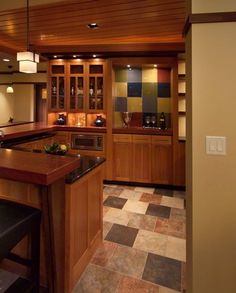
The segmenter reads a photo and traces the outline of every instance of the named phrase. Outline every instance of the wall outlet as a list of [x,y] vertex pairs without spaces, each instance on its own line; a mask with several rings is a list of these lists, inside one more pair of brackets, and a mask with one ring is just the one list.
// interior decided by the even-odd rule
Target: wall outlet
[[215,155],[226,155],[226,137],[222,136],[206,136],[206,154]]

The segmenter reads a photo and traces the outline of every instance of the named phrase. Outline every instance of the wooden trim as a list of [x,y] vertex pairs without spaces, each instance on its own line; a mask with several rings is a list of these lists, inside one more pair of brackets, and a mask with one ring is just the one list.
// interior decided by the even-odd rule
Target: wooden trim
[[209,23],[228,22],[236,22],[236,12],[218,12],[216,13],[202,13],[190,14],[187,19],[184,26],[183,31],[183,36],[186,36],[192,24]]
[[[7,75],[17,74],[15,73],[23,74],[23,73],[16,70],[14,71],[9,71],[11,72],[7,71],[0,71],[0,75],[4,75],[9,74]],[[37,73],[47,73],[47,71],[45,70],[41,70],[37,71]]]

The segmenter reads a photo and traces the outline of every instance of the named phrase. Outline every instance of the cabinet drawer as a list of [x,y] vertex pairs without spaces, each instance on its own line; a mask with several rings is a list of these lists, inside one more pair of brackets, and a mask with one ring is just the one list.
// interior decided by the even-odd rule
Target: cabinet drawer
[[128,134],[113,134],[113,141],[116,142],[132,142],[132,136]]
[[132,138],[133,138],[133,142],[136,143],[151,143],[151,136],[149,135],[133,135]]
[[167,145],[171,145],[172,143],[172,137],[170,136],[152,136],[152,143],[156,144]]

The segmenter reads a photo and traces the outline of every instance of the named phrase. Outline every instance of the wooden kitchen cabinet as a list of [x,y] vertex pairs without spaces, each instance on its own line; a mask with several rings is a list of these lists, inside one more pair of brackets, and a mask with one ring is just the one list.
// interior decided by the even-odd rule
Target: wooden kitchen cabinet
[[137,182],[139,182],[150,183],[151,179],[151,136],[149,135],[132,135],[132,162],[133,160],[132,167],[132,181]]
[[48,73],[49,79],[48,85],[49,101],[49,111],[56,112],[61,112],[66,111],[66,68],[65,64],[61,61],[56,60],[51,64],[49,66],[49,75]]
[[152,158],[151,162],[152,174],[152,181],[153,183],[164,184],[172,184],[173,179],[172,148],[172,138],[169,136],[152,136]]
[[133,162],[132,157],[132,135],[128,134],[114,134],[113,137],[113,176],[114,180],[125,181],[131,181],[132,177],[132,166]]
[[113,134],[113,179],[119,181],[125,181],[161,184],[172,184],[173,180],[172,147],[172,136],[139,135],[123,134]]
[[49,103],[48,108],[49,112],[65,112],[78,113],[82,112],[93,113],[99,113],[105,111],[105,76],[106,72],[105,61],[89,60],[84,61],[84,60],[53,60],[49,61],[48,78],[48,83]]

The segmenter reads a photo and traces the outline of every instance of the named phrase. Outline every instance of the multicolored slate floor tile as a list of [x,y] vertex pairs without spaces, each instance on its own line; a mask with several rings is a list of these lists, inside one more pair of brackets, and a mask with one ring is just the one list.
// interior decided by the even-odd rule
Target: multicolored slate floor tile
[[103,231],[104,241],[97,250],[93,258],[87,267],[76,286],[73,293],[149,293],[176,293],[183,292],[185,288],[186,232],[185,192],[171,190],[115,185],[104,185],[104,227]]

